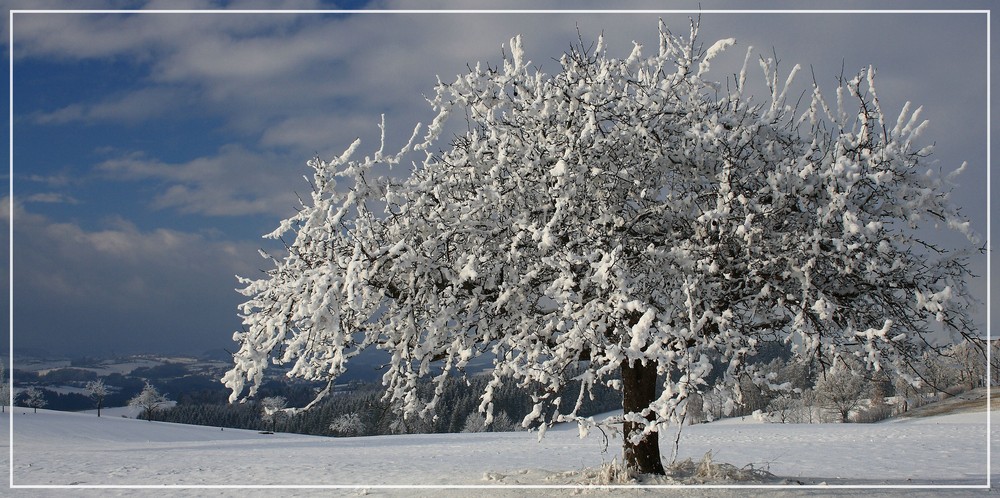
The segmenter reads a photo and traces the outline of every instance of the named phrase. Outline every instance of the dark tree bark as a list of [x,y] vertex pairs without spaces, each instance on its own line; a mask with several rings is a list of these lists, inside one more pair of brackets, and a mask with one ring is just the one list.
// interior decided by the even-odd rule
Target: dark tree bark
[[[623,385],[623,406],[625,415],[631,412],[638,413],[647,408],[654,400],[656,395],[657,375],[656,363],[648,362],[644,365],[639,361],[631,362],[627,360],[622,362],[621,369]],[[623,425],[624,439],[624,461],[628,468],[644,474],[666,474],[661,459],[658,433],[648,435],[637,444],[633,444],[630,439],[634,432],[642,430],[641,424],[625,421]],[[647,420],[653,421],[655,416],[651,414],[646,416]]]

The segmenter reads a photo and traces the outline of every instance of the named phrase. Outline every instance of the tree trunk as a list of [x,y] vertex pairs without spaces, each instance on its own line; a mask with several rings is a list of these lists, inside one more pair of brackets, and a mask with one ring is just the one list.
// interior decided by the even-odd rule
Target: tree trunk
[[[657,371],[656,363],[648,362],[645,366],[638,360],[632,363],[626,360],[621,363],[621,369],[623,385],[623,405],[624,413],[638,413],[647,408],[656,397]],[[658,433],[649,434],[637,444],[633,444],[630,439],[634,432],[642,430],[641,424],[627,421],[623,425],[624,439],[624,462],[628,468],[644,474],[665,474],[661,459]],[[654,420],[654,415],[647,415],[648,420]]]

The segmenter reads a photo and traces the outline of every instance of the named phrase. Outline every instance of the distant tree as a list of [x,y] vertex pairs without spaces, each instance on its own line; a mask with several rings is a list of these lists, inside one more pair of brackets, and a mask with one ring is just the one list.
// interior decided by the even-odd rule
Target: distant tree
[[724,392],[725,387],[719,386],[719,388],[710,389],[701,393],[703,400],[704,409],[707,420],[711,421],[720,419],[731,414],[732,410],[731,404],[727,403],[732,398],[728,393]]
[[37,409],[46,406],[48,403],[44,396],[44,391],[35,387],[30,387],[22,392],[23,402],[24,406],[31,407],[34,409],[34,413],[37,413]]
[[[754,54],[725,82],[711,76],[710,65],[734,40],[702,44],[694,20],[689,34],[675,35],[661,23],[658,42],[648,51],[637,43],[625,57],[611,56],[603,39],[573,46],[547,74],[525,57],[520,37],[513,38],[501,64],[474,64],[453,82],[439,81],[429,101],[438,115],[423,135],[418,125],[402,151],[357,155],[358,141],[333,160],[312,159],[312,195],[269,236],[287,241],[287,251],[261,279],[241,279],[243,331],[234,335],[240,346],[224,379],[233,400],[255,393],[269,364],[287,364],[294,374],[327,384],[311,407],[330,392],[350,360],[372,346],[392,354],[384,383],[391,406],[411,416],[431,417],[439,407],[446,378],[484,355],[495,362],[478,408],[491,420],[497,388],[513,384],[526,391],[533,405],[521,426],[545,428],[562,421],[622,427],[624,465],[637,472],[664,474],[658,432],[683,418],[691,395],[705,388],[716,357],[725,366],[718,379],[730,385],[744,378],[766,384],[749,360],[768,341],[796,345],[794,353],[805,359],[830,350],[866,358],[860,369],[906,369],[940,328],[967,338],[980,334],[971,320],[968,261],[979,242],[949,197],[954,180],[931,161],[921,135],[927,126],[909,104],[891,115],[876,93],[875,70],[869,67],[841,80],[834,99],[825,98],[816,82],[797,106],[793,74],[779,76],[776,59],[760,59],[766,93],[753,97],[746,75]],[[619,390],[624,414],[597,421],[580,413],[595,384]],[[418,396],[421,377],[432,377],[437,387],[427,396]],[[415,159],[405,179],[385,172]],[[579,386],[576,397],[564,397],[570,383]],[[947,247],[926,235],[941,233]]]
[[919,407],[922,403],[922,399],[920,393],[920,389],[922,386],[922,381],[918,379],[909,379],[902,377],[897,377],[892,380],[893,387],[897,400],[896,404],[901,412],[905,413],[911,408]]
[[[929,351],[922,355],[920,363],[914,367],[916,374],[920,377],[923,391],[929,394],[948,395],[963,389],[963,373],[958,363],[953,356],[937,354]],[[946,353],[954,348],[944,349]]]
[[359,413],[353,412],[352,413],[344,414],[337,417],[329,424],[329,429],[336,434],[342,436],[358,436],[366,433],[368,429],[368,424],[366,424]]
[[89,381],[86,385],[85,389],[89,396],[94,399],[97,405],[97,416],[100,417],[105,397],[108,395],[108,389],[103,380],[99,379],[97,380]]
[[287,405],[287,401],[285,397],[281,396],[272,396],[264,398],[261,402],[262,416],[262,420],[267,423],[269,422],[271,426],[271,432],[275,431],[277,422],[284,419],[288,415],[285,409]]
[[5,374],[5,366],[2,360],[0,360],[0,413],[5,413],[5,409],[10,403],[11,391],[8,377]]
[[156,388],[147,382],[141,392],[130,400],[128,406],[141,409],[141,416],[145,417],[147,421],[151,421],[153,413],[169,401],[164,395],[160,394]]
[[782,395],[770,400],[767,406],[767,411],[770,416],[778,422],[783,423],[788,423],[793,421],[797,411],[801,408],[801,401],[789,395]]
[[817,398],[817,394],[815,390],[811,388],[809,389],[803,390],[799,398],[800,405],[801,407],[799,412],[795,414],[794,423],[814,423],[814,421],[819,421],[813,416],[815,415],[814,410],[818,405]]
[[739,380],[734,387],[738,389],[738,393],[737,398],[738,402],[735,407],[733,415],[742,416],[746,415],[758,410],[765,410],[772,399],[778,397],[780,393],[776,392],[768,386],[766,382],[748,376]]
[[887,419],[894,414],[894,408],[886,402],[886,397],[890,388],[892,388],[892,384],[886,376],[880,374],[871,379],[869,385],[869,395],[870,401],[868,407],[860,409],[856,419],[862,423],[872,423]]
[[694,393],[690,395],[690,400],[687,406],[686,418],[683,422],[689,425],[706,422],[708,419],[708,415],[706,411],[706,404],[704,396],[700,393]]
[[487,430],[485,416],[477,411],[471,413],[467,416],[461,432],[466,433],[471,433],[486,432]]
[[970,390],[986,385],[988,368],[985,348],[988,347],[985,341],[969,341],[956,344],[949,349],[947,353],[954,360],[956,367],[959,371],[959,380],[966,384]]
[[832,369],[820,377],[815,388],[817,400],[821,405],[837,414],[840,422],[848,422],[850,412],[860,407],[863,400],[867,398],[869,390],[868,381],[855,370],[845,366],[840,366]]
[[991,350],[990,357],[990,362],[989,369],[990,379],[989,381],[991,386],[1000,384],[1000,340],[994,339],[989,341]]

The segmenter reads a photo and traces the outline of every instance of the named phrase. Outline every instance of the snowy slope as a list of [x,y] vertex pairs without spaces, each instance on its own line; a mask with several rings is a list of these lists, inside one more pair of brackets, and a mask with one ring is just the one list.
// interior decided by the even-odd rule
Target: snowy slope
[[[14,482],[19,485],[135,485],[142,484],[221,485],[417,485],[576,484],[593,481],[593,473],[579,472],[586,467],[595,468],[619,455],[620,441],[611,440],[609,450],[603,453],[604,439],[598,430],[581,440],[572,428],[551,430],[540,443],[534,433],[490,433],[331,438],[286,434],[264,435],[251,431],[182,425],[85,414],[17,408],[14,417]],[[716,462],[765,467],[788,483],[982,485],[986,477],[986,412],[979,412],[924,418],[885,424],[704,424],[685,428],[680,455],[697,459],[711,449]],[[6,436],[9,422],[4,416],[0,428]]]

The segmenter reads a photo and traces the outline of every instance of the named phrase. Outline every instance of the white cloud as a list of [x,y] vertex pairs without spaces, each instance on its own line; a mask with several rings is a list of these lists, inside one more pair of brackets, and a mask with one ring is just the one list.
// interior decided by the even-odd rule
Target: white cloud
[[[389,138],[404,139],[415,122],[429,120],[429,109],[421,97],[432,92],[436,74],[447,83],[474,61],[499,62],[501,43],[522,32],[528,56],[545,70],[554,71],[557,64],[553,59],[575,42],[577,25],[585,41],[604,31],[612,53],[627,54],[634,38],[654,50],[656,18],[661,16],[677,31],[686,31],[689,14],[366,14],[343,16],[272,14],[145,14],[126,16],[46,15],[18,17],[16,23],[18,57],[81,58],[128,58],[149,71],[139,88],[94,102],[79,102],[35,117],[52,122],[147,119],[193,109],[218,117],[243,140],[259,140],[259,146],[289,149],[301,161],[314,153],[336,153],[358,135],[372,145],[379,114],[387,113]],[[908,99],[937,112],[947,129],[939,131],[939,145],[962,141],[956,152],[969,149],[968,134],[954,132],[967,114],[944,90],[968,86],[962,82],[981,78],[985,41],[975,27],[983,23],[975,16],[924,15],[746,14],[705,14],[701,38],[709,45],[720,37],[736,36],[739,45],[713,66],[721,79],[738,68],[748,44],[767,56],[774,46],[786,69],[797,63],[813,67],[820,82],[830,85],[844,60],[848,74],[867,62],[886,67],[880,74],[883,103],[891,108]],[[165,207],[193,200],[202,189],[183,183],[160,201]],[[232,212],[258,211],[260,205],[244,202]],[[979,95],[979,89],[957,90],[954,94]],[[807,87],[809,75],[805,71],[799,81]]]
[[295,189],[303,190],[309,188],[301,178],[306,171],[303,160],[293,161],[275,154],[251,152],[238,144],[221,147],[216,155],[197,158],[181,164],[170,164],[136,153],[108,160],[98,165],[97,170],[112,180],[128,180],[135,181],[152,180],[160,182],[161,187],[150,203],[151,207],[159,209],[173,209],[186,214],[194,213],[212,216],[231,216],[260,214],[289,215],[297,202],[293,193]]
[[[98,301],[123,302],[175,294],[170,288],[157,286],[157,280],[165,280],[170,272],[196,270],[216,273],[221,270],[228,274],[249,271],[247,263],[231,259],[233,253],[250,254],[254,252],[251,244],[235,249],[241,244],[213,239],[201,234],[160,228],[146,231],[121,218],[108,221],[102,229],[88,230],[75,223],[55,221],[29,210],[19,201],[14,201],[15,273],[17,281],[28,287],[45,286],[44,282],[72,282],[62,291],[64,297],[83,298]],[[123,284],[139,278],[151,294],[138,296],[123,293]],[[9,198],[3,198],[0,216],[9,223]],[[53,291],[59,289],[39,289]]]
[[29,203],[67,204],[79,204],[79,201],[73,197],[66,194],[54,192],[46,192],[42,193],[38,193],[29,195],[24,199],[24,202]]
[[[324,157],[340,153],[356,136],[364,139],[361,154],[377,148],[379,114],[386,113],[388,147],[403,143],[417,121],[428,122],[430,110],[421,97],[432,93],[436,74],[448,83],[471,62],[499,63],[502,44],[522,32],[527,56],[549,73],[556,71],[555,58],[577,41],[577,25],[586,42],[604,31],[611,53],[626,57],[634,39],[655,51],[656,18],[663,17],[676,32],[686,32],[689,14],[618,15],[614,14],[373,14],[342,16],[267,14],[248,15],[170,14],[111,15],[16,15],[16,63],[33,57],[51,63],[109,59],[134,65],[141,75],[130,87],[53,109],[29,110],[34,123],[136,123],[197,113],[223,121],[227,135],[215,153],[167,161],[154,155],[157,151],[126,153],[136,147],[110,141],[93,145],[108,152],[96,170],[111,181],[156,183],[149,207],[210,216],[288,215],[296,203],[293,191],[306,192],[304,163],[314,152]],[[888,107],[903,99],[926,105],[944,167],[971,158],[970,171],[959,180],[970,187],[957,196],[979,220],[977,229],[984,232],[985,164],[975,156],[983,146],[979,123],[968,123],[968,109],[982,110],[981,91],[968,83],[984,79],[985,42],[979,19],[969,15],[957,29],[954,16],[729,15],[713,14],[702,16],[702,38],[709,47],[716,39],[736,35],[738,45],[712,65],[720,78],[738,70],[748,44],[767,57],[774,46],[785,70],[797,63],[813,65],[820,81],[830,85],[844,60],[849,74],[861,64],[876,63],[880,68],[880,95]],[[141,230],[124,221],[95,231],[23,212],[18,223],[19,272],[43,303],[46,295],[100,309],[115,302],[118,310],[139,309],[159,301],[173,305],[186,294],[210,304],[234,297],[231,274],[255,270],[256,244],[228,243],[203,234],[164,230]],[[43,176],[22,172],[25,178],[58,192],[77,179],[61,175]],[[218,2],[165,0],[144,4],[149,8],[214,8]],[[273,1],[229,2],[231,8],[274,8]],[[43,192],[26,201],[41,202],[73,199],[65,194]],[[740,3],[704,1],[703,8],[746,7]],[[563,8],[552,1],[518,5],[523,8]],[[288,1],[282,7],[314,8],[318,3]],[[662,8],[662,2],[645,0],[629,7]],[[398,1],[383,3],[394,8],[426,8]],[[253,263],[236,272],[230,265],[249,257]],[[464,2],[438,2],[437,7],[462,9]],[[186,310],[206,307],[193,298],[185,301]],[[607,8],[595,0],[572,7]],[[799,8],[790,1],[765,7]],[[210,297],[198,287],[222,288]],[[808,70],[802,73],[801,82],[808,85]],[[225,303],[219,312],[232,313]]]
[[[166,345],[198,348],[219,347],[238,326],[235,305],[241,298],[233,289],[238,286],[234,274],[253,276],[259,260],[253,243],[223,240],[211,235],[166,229],[143,230],[123,219],[111,220],[99,229],[87,229],[75,223],[59,222],[28,210],[19,201],[14,206],[14,251],[15,345],[78,353],[111,347],[119,351],[146,351]],[[3,197],[0,219],[10,223],[9,199]]]
[[74,180],[71,176],[64,174],[43,175],[31,174],[19,175],[17,179],[23,179],[31,182],[44,184],[50,187],[64,187],[71,184]]
[[[447,80],[462,70],[467,62],[482,59],[499,60],[500,47],[521,25],[536,30],[548,21],[522,16],[512,21],[496,23],[488,16],[459,16],[370,14],[349,16],[267,14],[245,15],[180,14],[92,15],[55,14],[19,15],[15,18],[17,58],[42,57],[49,60],[122,59],[146,66],[147,76],[136,88],[90,102],[80,102],[33,115],[37,123],[63,123],[79,121],[133,121],[186,112],[193,106],[224,118],[229,128],[250,136],[274,136],[282,133],[274,128],[300,119],[315,120],[331,116],[341,122],[345,114],[364,115],[367,122],[377,122],[378,114],[388,109],[401,116],[428,109],[420,96],[431,92],[438,72]],[[546,37],[558,37],[575,29],[570,23],[561,30],[545,29]],[[276,143],[299,142],[285,139]],[[310,149],[324,144],[312,143]]]
[[132,123],[156,117],[167,113],[190,108],[184,92],[177,88],[147,87],[111,97],[96,103],[74,103],[51,112],[39,112],[32,115],[32,120],[39,124],[64,124],[74,122],[85,122],[112,121]]
[[[196,112],[223,120],[227,142],[258,141],[244,149],[280,149],[297,166],[314,153],[334,155],[359,135],[367,146],[376,147],[378,115],[386,113],[390,143],[404,141],[415,122],[428,120],[431,112],[421,96],[432,93],[436,75],[449,82],[470,63],[500,61],[500,45],[522,32],[528,56],[545,71],[555,72],[555,58],[577,40],[577,27],[585,41],[604,31],[612,53],[627,55],[634,38],[654,50],[657,18],[662,16],[675,31],[686,32],[689,14],[433,14],[365,14],[342,16],[263,14],[18,15],[15,21],[18,60],[27,57],[59,59],[115,58],[134,62],[145,74],[136,87],[121,93],[34,114],[36,122],[140,121]],[[897,108],[907,99],[924,106],[938,128],[935,136],[943,161],[957,164],[966,159],[984,169],[983,138],[960,131],[983,91],[967,82],[982,80],[985,43],[981,15],[705,14],[702,18],[702,39],[709,45],[720,37],[736,36],[738,44],[712,66],[721,78],[737,70],[748,44],[766,56],[774,46],[786,70],[796,63],[814,67],[819,82],[831,86],[843,60],[848,74],[867,62],[879,65],[880,96],[888,109]],[[147,177],[176,182],[165,186],[155,205],[185,209],[189,212],[239,213],[262,212],[278,200],[260,201],[263,191],[250,184],[220,196],[205,181],[177,179],[176,172],[160,168]],[[193,159],[187,165],[230,170],[216,162]],[[262,167],[243,169],[242,174],[264,173],[263,182],[277,180]],[[978,181],[972,196],[982,200],[984,193]],[[386,2],[388,7],[409,8],[404,2]],[[808,70],[798,80],[808,87]],[[287,6],[302,8],[317,5],[292,3]],[[150,3],[149,7],[165,7],[171,3]],[[254,7],[252,1],[231,7]],[[447,1],[442,7],[461,6]]]

